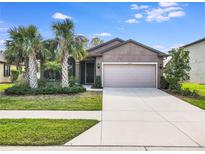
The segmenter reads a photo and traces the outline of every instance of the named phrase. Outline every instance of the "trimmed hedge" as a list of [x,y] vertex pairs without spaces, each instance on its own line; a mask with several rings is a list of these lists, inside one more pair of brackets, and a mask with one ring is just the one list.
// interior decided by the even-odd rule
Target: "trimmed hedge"
[[87,90],[84,87],[80,86],[68,87],[64,88],[56,87],[42,87],[33,89],[26,87],[12,86],[14,87],[9,88],[5,90],[5,94],[10,95],[30,95],[47,94],[72,94],[81,92],[85,92]]

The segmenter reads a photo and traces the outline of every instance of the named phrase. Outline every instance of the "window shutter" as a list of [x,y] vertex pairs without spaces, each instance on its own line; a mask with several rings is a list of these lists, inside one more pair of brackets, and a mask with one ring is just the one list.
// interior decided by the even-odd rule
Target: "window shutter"
[[4,67],[3,72],[5,78],[6,75],[5,68],[5,64],[4,62]]

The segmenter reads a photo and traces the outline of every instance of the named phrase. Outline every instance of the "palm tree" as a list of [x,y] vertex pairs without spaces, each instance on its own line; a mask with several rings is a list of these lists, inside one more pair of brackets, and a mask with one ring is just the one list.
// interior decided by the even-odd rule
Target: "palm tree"
[[87,55],[87,53],[85,49],[87,45],[89,40],[84,36],[80,35],[76,35],[74,38],[73,45],[74,43],[74,46],[71,52],[72,57],[76,60],[79,61],[84,59]]
[[92,39],[90,43],[90,47],[94,47],[98,45],[103,43],[104,41],[97,37],[96,37],[92,38]]
[[67,87],[69,86],[68,77],[68,60],[69,54],[70,54],[73,47],[73,44],[72,44],[74,37],[74,26],[72,21],[68,19],[67,19],[62,22],[58,22],[54,24],[53,25],[52,27],[55,33],[57,41],[58,41],[58,47],[57,51],[58,53],[58,57],[60,60],[62,67],[62,87]]
[[10,41],[9,43],[8,50],[16,51],[15,49],[22,52],[22,56],[24,57],[24,61],[27,63],[28,67],[29,86],[32,88],[36,88],[38,87],[37,78],[37,68],[36,57],[38,52],[42,50],[43,46],[42,45],[42,40],[41,36],[38,32],[37,28],[35,26],[31,25],[27,27],[23,27],[21,26],[17,28],[15,28],[15,27],[9,30]]
[[56,41],[57,39],[58,43],[57,55],[60,60],[62,67],[62,87],[67,87],[69,86],[68,67],[68,60],[69,56],[71,56],[76,60],[81,60],[86,56],[86,52],[84,48],[85,45],[87,41],[88,40],[84,38],[86,37],[79,36],[75,36],[74,31],[74,25],[72,21],[68,19],[65,20],[61,22],[54,23],[52,27],[54,31],[56,36]]

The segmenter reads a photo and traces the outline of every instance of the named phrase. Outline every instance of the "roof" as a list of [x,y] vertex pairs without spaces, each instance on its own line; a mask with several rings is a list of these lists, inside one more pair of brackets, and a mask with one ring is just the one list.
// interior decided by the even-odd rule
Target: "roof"
[[6,62],[6,60],[3,54],[4,53],[0,53],[0,62]]
[[[169,55],[158,50],[151,47],[150,47],[138,42],[131,39],[130,39],[126,41],[122,41],[122,39],[120,39],[121,41],[121,43],[117,44],[105,49],[100,51],[96,53],[90,53],[90,56],[100,56],[103,54],[101,53],[107,52],[111,50],[119,47],[123,45],[128,43],[132,43],[140,46],[150,50],[151,51],[156,53],[161,56],[165,56],[165,57],[169,56]],[[117,39],[114,39],[110,41],[103,43],[106,45],[114,41],[117,41],[115,40],[120,38],[115,38]],[[100,47],[104,46],[102,43]],[[98,46],[96,49],[99,48]],[[94,50],[93,48],[92,50]]]
[[123,42],[125,41],[119,38],[115,38],[111,40],[98,45],[87,50],[89,52],[104,46],[114,42],[116,41]]
[[187,47],[201,42],[205,41],[205,38],[203,38],[198,40],[197,40],[193,42],[183,46],[181,47]]

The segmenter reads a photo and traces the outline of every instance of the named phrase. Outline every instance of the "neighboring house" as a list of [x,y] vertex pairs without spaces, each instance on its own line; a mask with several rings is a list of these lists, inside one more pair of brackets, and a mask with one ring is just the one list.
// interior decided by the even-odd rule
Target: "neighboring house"
[[190,74],[190,82],[196,83],[205,84],[205,38],[198,40],[191,43],[183,46],[183,47],[189,51],[190,51],[190,65],[191,69]]
[[0,54],[0,83],[6,83],[11,82],[10,77],[10,73],[11,75],[10,71],[14,69],[17,69],[16,65],[11,65],[7,64],[6,60],[3,54],[1,52]]
[[115,39],[109,41],[92,48],[88,49],[88,57],[84,60],[76,63],[73,59],[68,61],[71,66],[72,64],[73,75],[75,75],[78,81],[82,84],[93,84],[96,76],[101,76],[102,84],[103,87],[133,87],[154,88],[158,88],[160,83],[160,76],[162,76],[163,63],[163,59],[167,57],[168,55],[157,50],[142,44],[133,40],[129,40],[125,41],[116,37]]

